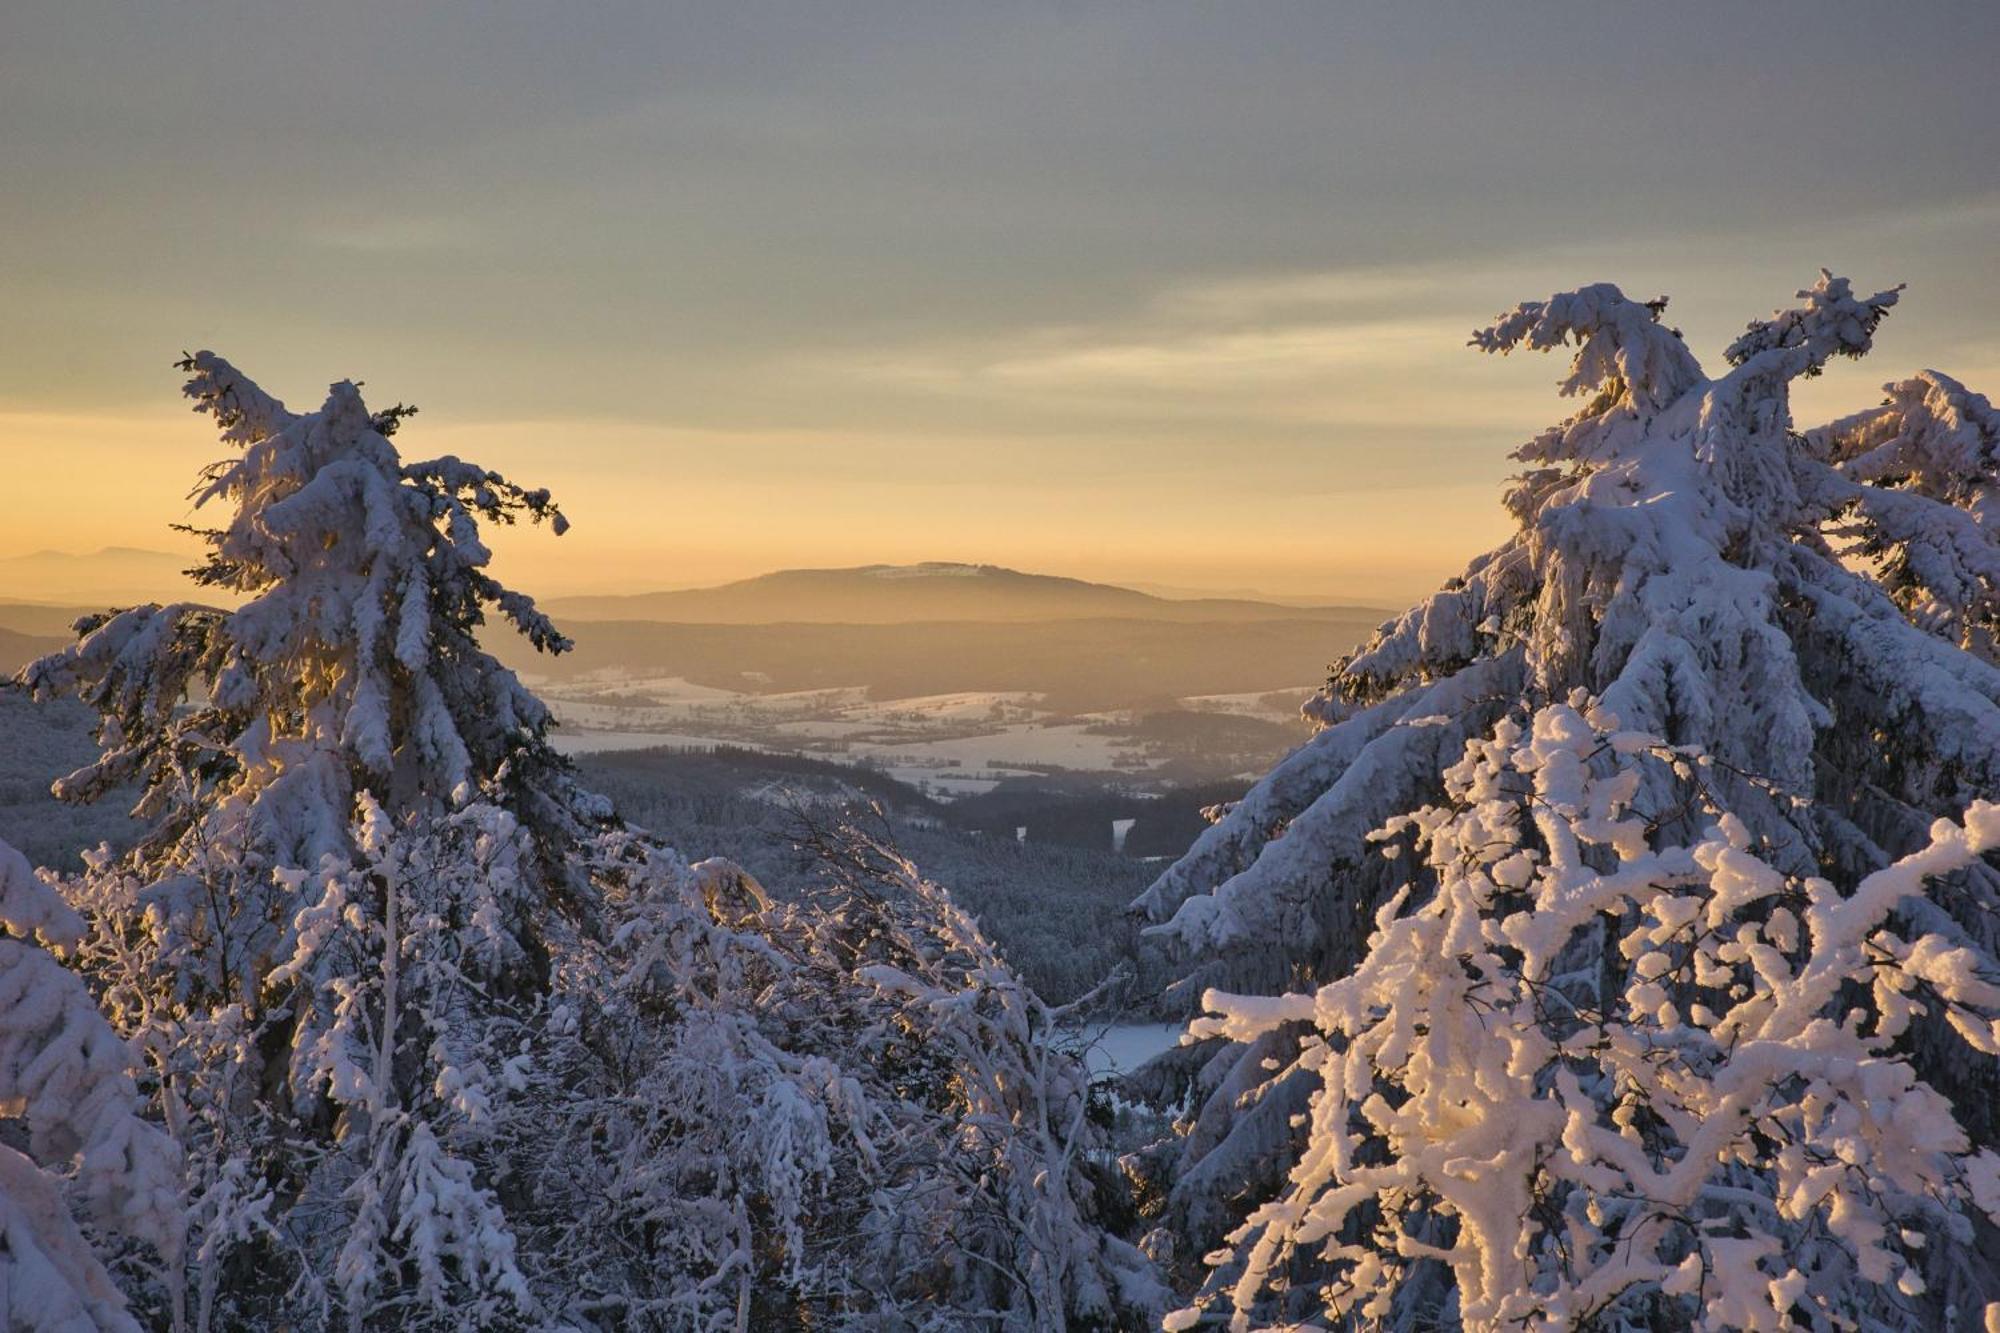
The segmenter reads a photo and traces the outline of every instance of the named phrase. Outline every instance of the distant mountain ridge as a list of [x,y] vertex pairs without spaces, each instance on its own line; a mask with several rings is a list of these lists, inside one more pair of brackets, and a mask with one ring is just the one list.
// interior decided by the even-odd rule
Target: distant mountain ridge
[[542,607],[557,619],[695,624],[893,624],[946,621],[1013,622],[1126,618],[1186,622],[1246,622],[1272,620],[1379,618],[1387,613],[1377,608],[1353,606],[1303,607],[1229,597],[1168,598],[1130,588],[1064,577],[1027,573],[996,565],[926,562],[912,565],[870,565],[850,568],[785,570],[713,587],[626,595],[576,596],[545,599]]
[[199,561],[195,556],[128,546],[109,546],[85,553],[46,549],[0,559],[0,599],[15,603],[128,605],[187,596],[190,585],[183,571]]
[[[1323,680],[1330,663],[1366,639],[1389,613],[1369,607],[1297,607],[1237,598],[1170,599],[1122,587],[981,565],[931,564],[785,571],[714,588],[623,597],[553,598],[542,604],[576,643],[575,651],[554,659],[534,652],[504,628],[489,625],[483,642],[507,664],[540,677],[566,678],[603,671],[683,677],[699,683],[754,693],[863,685],[881,699],[992,689],[1044,693],[1054,709],[1080,711],[1167,705],[1182,696],[1261,692]],[[113,604],[107,598],[61,606],[5,599],[38,592],[0,586],[0,677],[71,641],[69,625],[77,617]]]

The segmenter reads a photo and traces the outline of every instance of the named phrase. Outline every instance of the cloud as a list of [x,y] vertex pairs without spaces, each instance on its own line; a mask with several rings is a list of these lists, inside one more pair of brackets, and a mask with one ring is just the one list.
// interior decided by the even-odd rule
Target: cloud
[[[972,337],[828,354],[809,367],[846,390],[859,387],[942,403],[957,400],[1004,420],[1083,420],[1145,439],[1178,429],[1234,431],[1239,440],[1314,429],[1347,444],[1385,436],[1520,439],[1570,410],[1552,393],[1562,358],[1500,361],[1467,350],[1468,333],[1518,302],[1595,281],[1614,281],[1635,297],[1674,296],[1669,318],[1711,366],[1745,319],[1785,305],[1823,258],[1864,280],[1879,269],[1935,281],[1920,238],[1950,235],[1967,242],[2000,212],[2000,194],[1742,232],[1690,227],[1627,232],[1585,244],[1564,238],[1418,264],[1185,275],[1090,323],[988,330]],[[1961,309],[1898,311],[1893,344],[1902,356],[1982,369],[1992,361],[1987,338],[1966,327]],[[1880,361],[1802,388],[1798,403],[1805,415],[1836,415],[1873,401],[1883,369]]]
[[1133,315],[1092,325],[1020,330],[966,340],[835,354],[814,359],[817,372],[881,389],[1102,419],[1231,421],[1246,427],[1337,427],[1376,430],[1462,429],[1534,422],[1549,409],[1548,378],[1499,373],[1465,346],[1477,319],[1466,312],[1491,304],[1467,292],[1480,285],[1442,268],[1260,275],[1176,285],[1160,292]]
[[466,249],[478,243],[480,233],[462,221],[436,217],[408,217],[404,218],[374,218],[345,223],[321,223],[307,230],[304,238],[314,246],[347,252],[375,255],[411,254]]
[[1154,299],[1153,309],[1169,317],[1226,321],[1265,318],[1303,310],[1339,311],[1378,309],[1387,306],[1432,308],[1462,286],[1466,274],[1441,265],[1426,265],[1240,275],[1191,281],[1167,288]]
[[1077,346],[997,359],[976,369],[975,373],[996,382],[1038,389],[1119,386],[1150,390],[1251,391],[1274,383],[1293,382],[1340,371],[1398,369],[1436,358],[1432,348],[1452,346],[1455,329],[1443,322],[1406,320],[1353,324],[1292,324],[1221,333],[1172,331],[1140,341],[1080,341]]

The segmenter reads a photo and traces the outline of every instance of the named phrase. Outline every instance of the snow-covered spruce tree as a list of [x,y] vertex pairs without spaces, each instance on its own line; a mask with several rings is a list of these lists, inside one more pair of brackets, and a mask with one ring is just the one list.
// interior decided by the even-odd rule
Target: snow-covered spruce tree
[[699,1329],[1136,1330],[1155,1327],[1167,1295],[1142,1255],[1110,1235],[1101,1210],[1122,1196],[1101,1158],[1080,1062],[1056,1049],[1062,1013],[1037,1000],[945,893],[877,840],[848,828],[816,831],[809,847],[819,884],[800,904],[775,903],[741,868],[717,859],[688,866],[671,851],[637,835],[608,838],[604,880],[613,947],[571,956],[559,981],[562,1041],[535,1061],[531,1096],[550,1110],[521,1184],[546,1202],[547,1233],[528,1237],[568,1289],[565,1314],[581,1326],[641,1330]]
[[566,646],[531,601],[492,580],[477,525],[524,516],[563,525],[548,497],[450,457],[405,464],[390,439],[405,410],[371,415],[353,383],[335,384],[319,411],[294,415],[217,356],[190,357],[187,392],[241,453],[209,468],[194,499],[231,508],[196,581],[247,598],[237,610],[150,605],[81,623],[79,643],[24,670],[37,696],[77,695],[101,714],[102,759],[58,783],[58,795],[81,799],[136,781],[149,831],[127,854],[95,860],[74,895],[93,928],[83,954],[115,1022],[146,1051],[161,1116],[187,1158],[189,1317],[197,1328],[297,1325],[501,1327],[532,1312],[486,1141],[497,1106],[521,1080],[518,1057],[546,984],[550,940],[589,904],[573,853],[599,813],[544,740],[549,714],[473,638],[490,607],[545,650]]
[[137,1330],[123,1295],[72,1214],[68,1195],[75,1194],[107,1231],[144,1242],[157,1260],[175,1261],[181,1240],[179,1165],[172,1141],[140,1117],[130,1052],[107,1023],[81,980],[58,963],[45,946],[73,951],[85,933],[85,924],[12,848],[0,842],[0,1327],[29,1333]]
[[563,643],[530,603],[489,579],[478,521],[557,517],[548,500],[453,459],[403,464],[389,438],[405,413],[369,414],[345,383],[316,414],[292,415],[216,357],[193,358],[190,392],[243,453],[211,470],[198,497],[235,506],[199,578],[248,597],[239,611],[151,606],[88,622],[77,645],[24,673],[39,695],[77,694],[102,714],[103,759],[58,786],[81,799],[136,780],[150,830],[129,854],[99,854],[71,890],[90,927],[81,955],[117,1020],[149,1055],[146,1085],[187,1159],[185,1323],[197,1329],[281,1327],[661,1329],[1137,1330],[1154,1322],[1166,1299],[1144,1258],[1097,1223],[1107,1189],[1078,1063],[1054,1051],[1056,1021],[942,892],[885,852],[865,872],[826,841],[827,889],[809,904],[779,905],[727,862],[687,862],[579,792],[545,738],[549,715],[473,638],[492,606],[545,649]]
[[[973,920],[899,852],[875,836],[848,826],[816,842],[816,863],[828,882],[830,909],[810,917],[819,968],[850,977],[872,1022],[851,1034],[821,1034],[821,1042],[862,1042],[867,1066],[893,1090],[900,1127],[886,1187],[878,1191],[862,1230],[875,1269],[892,1276],[895,1301],[917,1311],[941,1303],[987,1315],[1002,1328],[1068,1330],[1151,1329],[1167,1294],[1148,1259],[1108,1232],[1112,1211],[1126,1207],[1124,1186],[1103,1158],[1103,1133],[1092,1121],[1087,1069],[1079,1055],[1061,1049],[1063,1024],[1092,1005],[1094,992],[1058,1008],[1045,1004],[1009,967]],[[802,1015],[811,995],[802,990],[793,1002]]]
[[[1231,1236],[1198,1303],[1168,1320],[1175,1329],[1198,1322],[1203,1306],[1231,1311],[1236,1329],[1330,1317],[1389,1327],[1786,1329],[1975,1327],[2000,1283],[1978,1231],[2000,1221],[2000,1154],[1971,1146],[1950,1102],[1919,1076],[1905,1036],[1919,1013],[1944,1020],[1963,1054],[2000,1055],[2000,960],[1951,929],[1897,926],[1894,911],[2000,846],[2000,804],[1975,800],[1960,823],[1938,820],[1922,848],[1853,884],[1789,877],[1763,858],[1748,827],[1721,804],[1709,755],[1626,730],[1579,692],[1521,722],[1509,717],[1444,773],[1444,802],[1390,822],[1374,837],[1396,863],[1422,869],[1380,909],[1364,957],[1348,974],[1313,991],[1274,998],[1209,994],[1215,1012],[1193,1031],[1246,1043],[1290,1024],[1305,1028],[1296,1064],[1312,1078],[1306,1134],[1284,1186]],[[1657,838],[1691,816],[1704,830],[1692,845]],[[1649,809],[1644,793],[1669,792],[1675,805]]]
[[[1755,323],[1725,353],[1731,369],[1710,379],[1652,303],[1601,284],[1519,307],[1473,338],[1483,350],[1576,348],[1562,392],[1583,400],[1577,413],[1516,452],[1527,468],[1505,495],[1520,531],[1343,662],[1306,709],[1321,729],[1238,802],[1135,904],[1184,964],[1170,999],[1186,1013],[1206,989],[1275,996],[1345,976],[1360,962],[1378,908],[1410,882],[1414,907],[1435,889],[1434,875],[1375,855],[1370,832],[1443,798],[1443,772],[1506,715],[1588,690],[1624,726],[1710,755],[1712,801],[1740,821],[1757,855],[1786,877],[1822,876],[1845,887],[1928,844],[1932,822],[2000,789],[2000,671],[1994,667],[1993,626],[2000,595],[2000,526],[1993,521],[2000,420],[1986,400],[1936,372],[1890,386],[1884,406],[1812,431],[1794,430],[1787,388],[1837,356],[1863,355],[1897,292],[1857,298],[1845,280],[1823,275],[1795,309]],[[1293,1059],[1303,1028],[1285,1023],[1241,1043],[1197,1041],[1157,1061],[1142,1081],[1155,1096],[1191,1099],[1184,1134],[1130,1164],[1150,1186],[1186,1264],[1281,1188],[1317,1078]],[[1965,865],[1906,908],[1919,926],[1989,947],[2000,932],[2000,874],[1987,862]],[[1990,1060],[1932,1061],[1919,1051],[1922,1073],[1953,1100],[1974,1141],[1991,1144],[2000,1128]],[[1643,769],[1635,807],[1658,813],[1678,809],[1667,770]],[[1692,808],[1677,820],[1662,813],[1657,843],[1695,844],[1706,828]],[[1937,1024],[1920,1020],[1910,1041],[1943,1049]]]

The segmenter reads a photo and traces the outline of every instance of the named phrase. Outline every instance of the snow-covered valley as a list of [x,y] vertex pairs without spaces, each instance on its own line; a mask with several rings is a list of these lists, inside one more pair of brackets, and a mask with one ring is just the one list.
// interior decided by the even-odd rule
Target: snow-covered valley
[[986,793],[1008,779],[1057,772],[1097,774],[1141,788],[1167,782],[1247,781],[1307,735],[1297,710],[1311,686],[1247,695],[1184,698],[1174,709],[1063,714],[1046,707],[1046,697],[1032,692],[973,691],[880,700],[868,686],[763,694],[725,690],[677,678],[607,672],[582,680],[532,680],[559,720],[555,745],[573,755],[630,749],[733,747],[815,757],[880,770],[942,801]]

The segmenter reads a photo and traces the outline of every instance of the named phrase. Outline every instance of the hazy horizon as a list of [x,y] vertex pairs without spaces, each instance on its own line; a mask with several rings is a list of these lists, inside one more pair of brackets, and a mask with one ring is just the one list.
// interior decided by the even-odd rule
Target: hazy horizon
[[[181,555],[161,547],[118,545],[86,551],[51,547],[19,553],[0,553],[0,578],[29,578],[14,571],[42,564],[58,567],[48,577],[36,568],[31,581],[0,587],[0,602],[63,606],[86,603],[105,594],[132,601],[185,599],[190,592],[200,592],[181,571],[199,556],[194,550]],[[910,569],[919,565],[982,566],[1035,576],[1070,579],[1077,576],[1053,569],[1021,569],[981,560],[938,560],[909,562],[870,561],[855,565],[771,568],[711,581],[648,584],[642,579],[612,587],[542,590],[531,593],[544,602],[717,590],[779,574],[859,572],[874,569]],[[1110,577],[1079,581],[1140,592],[1168,600],[1221,599],[1255,601],[1299,608],[1347,604],[1389,610],[1385,603],[1360,602],[1330,594],[1296,593],[1222,583],[1187,585]],[[66,578],[60,568],[65,564],[74,569]]]

